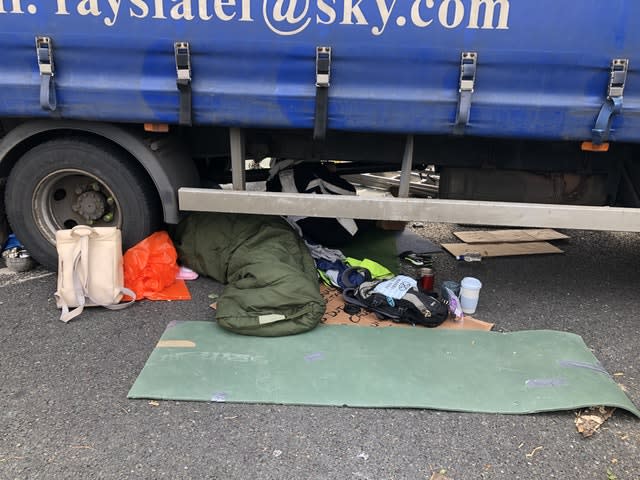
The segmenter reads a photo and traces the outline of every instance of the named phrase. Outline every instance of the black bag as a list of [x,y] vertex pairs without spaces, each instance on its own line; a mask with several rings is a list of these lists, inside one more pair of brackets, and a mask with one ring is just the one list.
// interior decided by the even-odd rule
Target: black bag
[[[281,160],[272,166],[267,184],[267,190],[277,192],[322,194],[345,195],[356,195],[355,187],[322,164],[298,163],[292,160]],[[297,226],[305,237],[316,243],[329,247],[339,247],[351,240],[358,230],[358,223],[352,219],[341,218],[298,217],[291,216],[286,219]]]
[[409,289],[401,299],[395,299],[374,291],[377,285],[386,280],[365,282],[355,288],[348,288],[343,291],[343,296],[345,303],[359,306],[375,313],[379,318],[388,319],[400,323],[408,323],[432,328],[440,325],[447,319],[449,312],[447,303],[424,293],[414,288]]

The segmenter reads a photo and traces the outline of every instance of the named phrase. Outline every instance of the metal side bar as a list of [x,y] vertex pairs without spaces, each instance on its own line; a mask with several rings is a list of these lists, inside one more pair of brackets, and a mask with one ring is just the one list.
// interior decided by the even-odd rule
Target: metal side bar
[[181,210],[258,214],[310,216],[334,218],[340,217],[361,219],[411,221],[509,226],[640,232],[640,209],[609,207],[600,207],[452,200],[375,197],[359,197],[324,195],[199,189],[195,188],[179,188],[179,204]]

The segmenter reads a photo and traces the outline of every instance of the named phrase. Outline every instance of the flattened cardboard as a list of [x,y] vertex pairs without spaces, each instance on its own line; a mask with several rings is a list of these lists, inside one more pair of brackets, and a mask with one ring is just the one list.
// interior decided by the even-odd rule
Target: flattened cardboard
[[454,232],[454,235],[462,241],[469,244],[482,243],[508,243],[531,242],[535,242],[555,240],[563,240],[571,237],[551,229],[512,229],[510,230],[478,231],[470,231]]
[[524,243],[470,244],[463,243],[451,244],[442,244],[443,247],[459,260],[466,254],[478,252],[483,257],[515,256],[520,255],[549,254],[557,254],[564,253],[562,250],[547,242],[528,242]]

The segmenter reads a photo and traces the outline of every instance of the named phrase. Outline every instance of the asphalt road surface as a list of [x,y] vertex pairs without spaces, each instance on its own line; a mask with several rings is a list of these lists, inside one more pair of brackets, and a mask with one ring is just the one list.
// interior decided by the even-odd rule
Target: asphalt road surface
[[[595,436],[585,440],[575,431],[575,411],[517,416],[461,413],[427,410],[363,409],[163,401],[154,406],[145,400],[127,400],[126,395],[167,324],[173,320],[211,320],[208,295],[222,287],[207,278],[189,284],[194,300],[187,302],[141,302],[119,313],[93,308],[68,325],[59,322],[54,300],[55,275],[40,268],[24,274],[15,274],[0,270],[0,479],[115,478],[312,479],[429,479],[433,472],[443,471],[452,479],[640,479],[640,420],[618,409]],[[486,259],[479,263],[456,262],[446,253],[435,258],[436,282],[473,275],[484,283],[476,317],[495,323],[499,330],[554,329],[578,333],[636,404],[640,406],[640,307],[640,234],[567,231],[572,239],[556,243],[566,254],[556,255]],[[452,225],[427,225],[417,230],[435,242],[454,241]]]

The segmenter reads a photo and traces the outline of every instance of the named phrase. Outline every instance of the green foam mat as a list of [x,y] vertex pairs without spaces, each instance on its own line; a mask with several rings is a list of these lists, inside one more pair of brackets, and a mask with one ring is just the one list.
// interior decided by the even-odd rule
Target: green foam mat
[[269,338],[242,336],[225,331],[212,322],[187,321],[170,324],[129,392],[129,398],[334,406],[420,408],[460,411],[516,414],[573,409],[599,405],[620,407],[640,417],[640,412],[599,363],[578,335],[545,330],[508,333],[434,330],[423,328],[373,328],[349,326],[320,326],[310,332],[296,336]]

